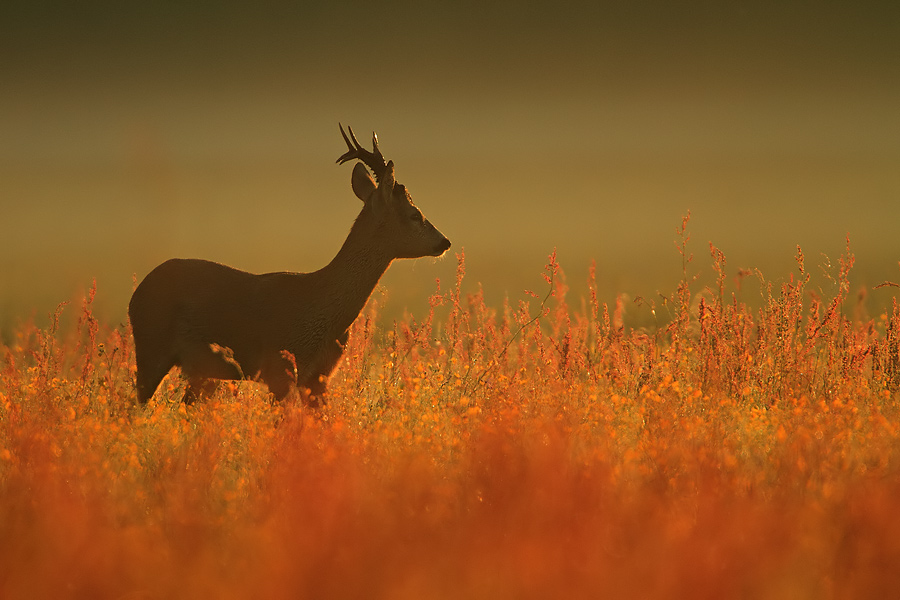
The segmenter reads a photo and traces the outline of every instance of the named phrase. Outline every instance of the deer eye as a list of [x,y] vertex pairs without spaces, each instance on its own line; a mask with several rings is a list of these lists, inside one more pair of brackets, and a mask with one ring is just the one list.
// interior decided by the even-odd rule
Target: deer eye
[[421,212],[415,212],[410,215],[411,220],[419,223],[424,222],[424,218]]

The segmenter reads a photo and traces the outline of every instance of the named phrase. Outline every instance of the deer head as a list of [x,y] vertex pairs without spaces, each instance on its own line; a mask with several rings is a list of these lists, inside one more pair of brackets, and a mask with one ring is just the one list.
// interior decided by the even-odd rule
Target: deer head
[[450,241],[428,221],[413,202],[405,186],[396,182],[393,161],[386,161],[378,146],[377,137],[373,131],[373,151],[366,150],[358,141],[352,130],[348,126],[349,138],[339,123],[342,136],[349,150],[336,161],[340,164],[355,159],[360,161],[354,167],[351,178],[351,186],[356,196],[365,204],[359,218],[368,220],[382,238],[383,244],[394,258],[416,258],[426,256],[440,256],[451,246]]

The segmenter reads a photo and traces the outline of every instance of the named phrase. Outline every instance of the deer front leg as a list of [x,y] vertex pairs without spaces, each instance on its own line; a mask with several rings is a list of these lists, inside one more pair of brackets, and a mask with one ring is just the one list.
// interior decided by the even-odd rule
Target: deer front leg
[[328,379],[342,355],[344,346],[347,340],[347,334],[345,330],[338,338],[324,344],[315,358],[303,365],[298,364],[297,384],[300,389],[304,403],[308,406],[317,407],[324,406],[325,402],[324,396],[327,390]]
[[198,376],[190,376],[188,379],[184,395],[182,401],[187,405],[193,405],[197,400],[209,398],[216,392],[218,385],[218,381],[214,379],[209,379]]
[[269,358],[263,366],[259,373],[259,379],[266,384],[271,394],[273,394],[276,401],[281,401],[289,395],[292,388],[297,384],[297,373],[294,364],[293,355],[283,351],[280,355],[274,355]]
[[317,407],[324,404],[322,398],[327,386],[327,377],[319,373],[311,372],[310,365],[297,364],[296,369],[292,354],[285,352],[269,361],[259,373],[259,377],[266,385],[276,401],[281,401],[288,397],[294,387],[298,389],[301,399],[306,405]]

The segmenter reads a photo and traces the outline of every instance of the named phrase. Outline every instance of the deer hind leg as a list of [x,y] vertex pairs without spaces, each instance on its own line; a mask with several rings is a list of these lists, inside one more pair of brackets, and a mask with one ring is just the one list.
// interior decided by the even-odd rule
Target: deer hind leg
[[147,403],[154,394],[161,381],[175,364],[174,359],[165,359],[152,362],[142,357],[140,353],[137,353],[136,361],[137,365],[136,386],[138,401],[142,404]]
[[213,344],[207,344],[192,340],[181,345],[178,350],[178,358],[176,362],[181,368],[183,376],[188,382],[183,399],[186,404],[191,404],[200,399],[211,396],[215,393],[218,384],[217,380],[236,380],[243,379],[243,374],[240,367],[234,359],[230,349]]

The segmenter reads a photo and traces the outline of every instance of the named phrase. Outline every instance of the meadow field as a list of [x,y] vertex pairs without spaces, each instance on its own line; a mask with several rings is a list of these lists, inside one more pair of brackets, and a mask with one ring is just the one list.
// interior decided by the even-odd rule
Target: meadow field
[[[79,306],[62,306],[48,327],[18,324],[0,352],[0,598],[776,598],[888,598],[900,589],[900,316],[897,285],[889,281],[875,290],[851,289],[852,249],[824,270],[825,285],[811,285],[812,271],[799,247],[792,273],[738,272],[713,245],[700,251],[688,244],[687,219],[678,231],[683,270],[680,286],[654,298],[599,300],[592,269],[586,298],[567,296],[566,278],[552,254],[544,268],[545,287],[496,307],[486,304],[479,285],[467,294],[464,255],[458,255],[457,281],[438,283],[425,314],[389,321],[380,316],[377,294],[355,323],[342,363],[331,379],[327,407],[314,411],[297,402],[274,403],[255,382],[222,383],[212,397],[188,406],[180,402],[184,384],[173,372],[147,406],[135,405],[133,346],[129,329],[100,322],[92,313],[93,289]],[[57,324],[68,312],[73,327]]]

